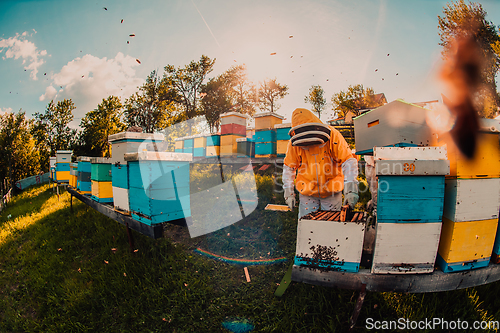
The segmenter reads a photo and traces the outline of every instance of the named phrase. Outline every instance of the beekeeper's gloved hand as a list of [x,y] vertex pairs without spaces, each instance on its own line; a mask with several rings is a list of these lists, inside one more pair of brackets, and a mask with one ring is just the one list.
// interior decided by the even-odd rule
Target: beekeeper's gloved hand
[[294,189],[293,187],[291,188],[284,188],[284,197],[287,204],[291,211],[294,209],[296,201],[295,196]]
[[346,182],[344,185],[344,205],[348,204],[351,208],[355,208],[354,207],[358,201],[359,197],[358,192],[358,186],[357,182]]

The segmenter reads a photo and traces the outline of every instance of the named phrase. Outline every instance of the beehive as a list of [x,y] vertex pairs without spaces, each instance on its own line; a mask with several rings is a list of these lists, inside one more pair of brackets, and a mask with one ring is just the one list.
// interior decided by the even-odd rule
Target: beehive
[[319,275],[323,271],[358,272],[360,264],[363,247],[364,232],[366,223],[364,213],[359,212],[347,217],[346,222],[341,221],[341,212],[318,211],[304,216],[298,221],[296,253],[293,265],[318,271]]
[[228,124],[235,124],[243,126],[247,127],[246,126],[247,116],[243,114],[236,112],[231,112],[227,113],[221,114],[220,118],[220,122],[221,126]]
[[176,138],[174,141],[174,151],[177,152],[183,152],[184,144],[184,139],[182,138]]
[[111,163],[115,165],[118,161],[121,164],[126,164],[126,161],[124,159],[124,154],[128,153],[139,152],[147,149],[146,145],[153,143],[159,143],[164,142],[164,135],[160,133],[154,133],[156,134],[149,133],[127,132],[121,132],[116,134],[110,135],[108,137],[108,141],[112,146],[112,152]]
[[409,147],[405,148],[387,147],[374,147],[375,168],[378,179],[377,206],[377,224],[372,269],[372,273],[393,274],[406,274],[429,273],[433,271],[440,237],[444,200],[444,187],[445,175],[449,173],[449,163],[447,159],[445,147]]
[[449,178],[500,178],[500,152],[499,137],[500,127],[498,120],[486,119],[480,119],[480,132],[477,134],[476,149],[473,159],[469,159],[461,154],[450,136],[446,134],[439,137],[439,144],[447,146],[450,163],[450,173]]
[[145,224],[150,225],[181,219],[189,219],[191,215],[190,204],[190,193],[189,186],[190,182],[189,169],[189,164],[192,159],[192,154],[161,152],[162,153],[148,152],[126,154],[124,158],[128,161],[129,171],[129,199],[130,211],[133,218]]
[[220,146],[207,146],[206,151],[206,157],[215,157],[220,156]]
[[194,144],[194,138],[191,136],[187,137],[184,137],[184,144],[183,153],[193,154]]
[[246,136],[246,126],[243,125],[230,123],[231,124],[225,124],[221,125],[221,135],[232,134],[243,136]]
[[240,138],[244,137],[239,135],[234,135],[230,134],[232,135],[221,135],[220,142],[220,155],[223,156],[227,156],[236,155],[237,153],[237,144],[236,139]]
[[112,175],[111,164],[112,158],[97,157],[93,157],[90,159],[91,165],[91,183],[92,199],[98,202],[103,203],[108,203],[113,202]]
[[78,187],[77,186],[78,167],[78,163],[70,163],[70,178],[69,185],[74,188]]
[[70,177],[70,163],[62,162],[57,162],[55,171],[56,173],[55,180],[59,183],[69,183]]
[[284,117],[276,113],[272,112],[262,112],[264,113],[259,113],[254,115],[255,125],[255,131],[262,130],[274,129],[275,124],[281,124],[283,121]]
[[396,147],[417,146],[435,146],[437,142],[437,133],[427,125],[427,112],[433,112],[419,106],[400,100],[396,100],[354,118],[355,139],[357,154],[373,153],[373,147],[396,146]]
[[443,222],[437,262],[443,272],[453,272],[464,271],[488,266],[493,249],[498,223],[498,219],[455,222],[443,217]]
[[237,140],[236,138],[237,146],[237,151],[238,157],[254,157],[255,153],[255,147],[254,143],[252,139],[244,138],[238,138]]
[[275,125],[276,135],[276,153],[278,157],[284,157],[286,154],[288,143],[290,139],[289,132],[291,128],[291,124],[289,123],[286,123],[282,124],[277,124]]
[[129,215],[129,192],[128,169],[128,164],[123,164],[117,163],[111,165],[112,181],[111,181],[113,196],[113,202],[115,210]]
[[77,190],[81,193],[85,195],[91,195],[91,168],[90,157],[82,156],[77,157],[78,165],[77,188]]
[[56,157],[54,156],[49,158],[49,163],[50,179],[53,181],[57,180],[55,179],[56,175],[55,171],[56,167]]
[[56,163],[70,163],[71,161],[72,151],[68,150],[57,150],[56,153]]

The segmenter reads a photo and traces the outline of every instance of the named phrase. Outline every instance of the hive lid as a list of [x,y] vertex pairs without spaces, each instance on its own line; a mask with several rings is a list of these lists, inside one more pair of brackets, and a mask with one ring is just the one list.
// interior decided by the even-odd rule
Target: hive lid
[[78,156],[77,159],[78,162],[90,162],[91,158],[92,157],[84,156]]
[[101,157],[91,157],[90,160],[91,163],[96,164],[110,164],[112,163],[112,159],[111,158]]
[[154,161],[182,161],[189,162],[193,160],[192,154],[188,153],[161,152],[142,151],[144,152],[128,153],[124,154],[125,161],[145,161],[149,160]]
[[164,139],[164,134],[160,133],[149,133],[127,132],[119,132],[121,133],[113,134],[108,136],[108,142],[113,143],[114,141],[131,139],[138,140],[144,140],[163,141]]
[[259,113],[254,115],[253,118],[263,117],[268,116],[273,116],[275,117],[283,120],[285,117],[274,112],[262,112],[264,113]]
[[276,124],[275,123],[274,128],[289,128],[293,127],[291,125],[291,123],[284,123],[280,124]]
[[374,159],[377,160],[447,160],[447,150],[445,146],[441,146],[439,147],[374,147]]
[[58,150],[57,149],[56,154],[72,154],[72,150]]
[[480,118],[479,123],[480,130],[481,132],[485,132],[500,133],[500,121],[497,119],[492,119]]
[[246,119],[249,117],[245,114],[244,114],[237,112],[230,112],[226,113],[220,115],[221,118],[231,116],[236,116],[241,117]]

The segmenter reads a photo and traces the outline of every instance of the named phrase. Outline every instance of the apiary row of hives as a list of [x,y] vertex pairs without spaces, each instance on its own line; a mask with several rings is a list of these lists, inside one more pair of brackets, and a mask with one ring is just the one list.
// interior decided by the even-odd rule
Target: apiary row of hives
[[497,262],[500,251],[500,236],[497,238],[500,201],[500,148],[499,141],[500,123],[495,120],[482,119],[476,152],[473,159],[468,159],[461,155],[451,139],[433,130],[427,123],[429,110],[401,101],[394,101],[354,119],[357,154],[374,154],[377,181],[377,217],[375,243],[373,251],[372,273],[431,273],[436,266],[448,273],[468,270],[487,266],[492,261]]
[[224,157],[254,157],[258,158],[271,157],[284,157],[290,137],[288,133],[291,127],[290,123],[282,123],[284,117],[275,113],[267,112],[254,115],[255,127],[251,128],[246,126],[248,118],[245,114],[233,112],[221,114],[221,130],[219,134],[205,135],[199,135],[177,138],[175,141],[175,152],[191,153],[195,159],[221,156]]
[[[155,134],[128,132],[123,132],[107,137],[112,146],[112,158],[77,156],[77,163],[73,163],[67,181],[63,181],[60,176],[54,181],[67,183],[81,193],[89,196],[95,201],[101,203],[112,204],[116,210],[124,214],[130,215],[136,220],[148,225],[152,225],[165,222],[190,218],[189,164],[192,159],[192,154],[164,152],[152,149],[151,145],[160,144],[165,140],[163,134]],[[71,151],[64,151],[65,158],[71,160]]]

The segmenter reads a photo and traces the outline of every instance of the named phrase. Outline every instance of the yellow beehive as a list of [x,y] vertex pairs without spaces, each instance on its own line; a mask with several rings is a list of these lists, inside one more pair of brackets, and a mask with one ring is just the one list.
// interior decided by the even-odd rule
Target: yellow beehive
[[277,155],[285,155],[286,153],[289,140],[277,140]]
[[[476,267],[487,266],[492,253],[498,224],[498,219],[492,219],[475,221],[455,222],[443,217],[441,234],[438,252],[438,263],[445,272],[447,267],[453,267],[450,271],[465,270]],[[472,265],[474,267],[467,267]]]
[[70,171],[56,171],[56,178],[57,182],[63,182],[68,181],[69,183],[70,177]]
[[194,148],[205,148],[206,146],[206,136],[201,136],[199,137],[195,137],[194,140]]
[[230,155],[237,154],[237,145],[235,144],[233,145],[221,145],[220,148],[220,154],[221,156],[226,155]]
[[245,137],[243,136],[241,136],[232,134],[230,135],[222,135],[221,138],[220,146],[236,146],[236,139]]
[[175,149],[183,149],[184,147],[184,141],[182,140],[177,140],[179,141],[175,141]]
[[206,155],[207,157],[214,156],[219,156],[220,154],[220,146],[207,146],[206,149]]
[[476,150],[473,159],[468,159],[460,153],[458,149],[449,135],[440,138],[440,144],[447,144],[448,158],[450,161],[450,173],[449,178],[496,178],[500,177],[500,153],[499,136],[498,132],[490,131],[482,131],[477,134]]
[[92,197],[94,197],[98,199],[112,199],[113,197],[112,182],[110,181],[96,181],[92,180],[91,183],[91,191]]
[[257,114],[254,115],[255,123],[255,130],[268,129],[274,129],[275,124],[282,124],[284,117],[276,113],[272,112],[266,112]]

